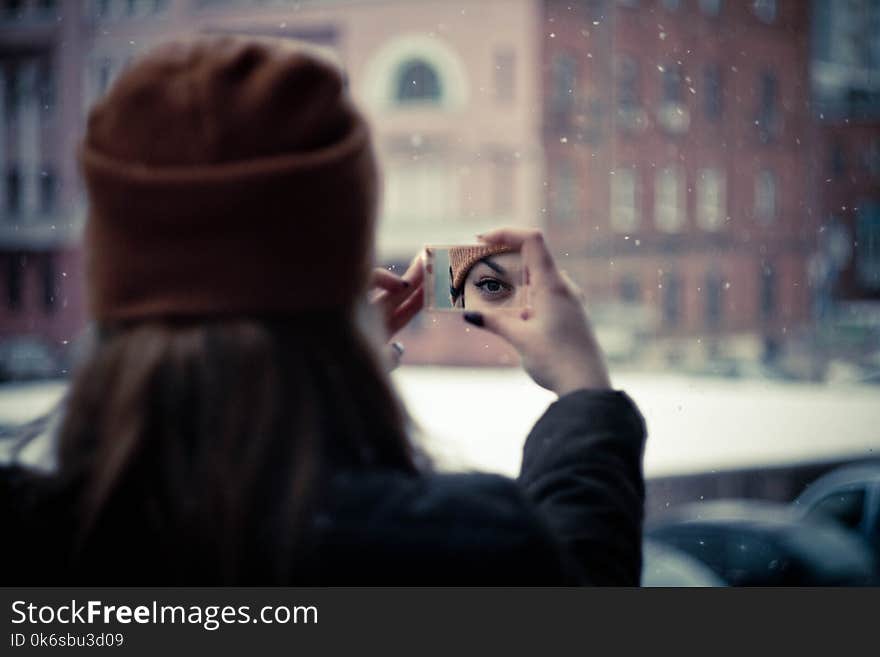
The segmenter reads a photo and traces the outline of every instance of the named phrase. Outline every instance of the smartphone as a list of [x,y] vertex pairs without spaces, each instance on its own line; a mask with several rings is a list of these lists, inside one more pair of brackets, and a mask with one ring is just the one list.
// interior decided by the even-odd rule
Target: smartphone
[[521,255],[518,251],[502,246],[482,244],[460,244],[456,245],[428,245],[424,247],[425,289],[425,309],[437,311],[477,311],[505,307],[523,307],[527,305],[527,287],[525,283]]

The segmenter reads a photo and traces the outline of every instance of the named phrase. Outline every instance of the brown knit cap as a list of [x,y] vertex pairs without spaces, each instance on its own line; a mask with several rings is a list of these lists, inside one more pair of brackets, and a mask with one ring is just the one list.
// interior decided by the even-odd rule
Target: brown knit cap
[[372,252],[378,185],[378,176],[367,125],[346,94],[341,70],[314,50],[282,39],[215,36],[172,42],[156,48],[125,71],[89,115],[87,133],[79,154],[90,200],[85,240],[90,311],[97,320],[114,320],[166,316],[284,313],[349,305],[366,287]]
[[504,245],[489,245],[485,246],[478,245],[472,246],[453,247],[449,249],[449,259],[452,272],[452,279],[451,284],[454,289],[459,290],[464,282],[470,269],[480,260],[489,256],[512,251],[511,247]]

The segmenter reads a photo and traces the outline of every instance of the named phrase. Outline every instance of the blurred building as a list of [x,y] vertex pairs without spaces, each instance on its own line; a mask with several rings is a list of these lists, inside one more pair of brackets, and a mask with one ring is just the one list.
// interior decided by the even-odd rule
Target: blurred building
[[[594,302],[610,304],[615,317],[631,317],[631,331],[649,337],[665,359],[699,359],[708,356],[773,357],[778,345],[810,319],[811,299],[807,265],[816,248],[817,219],[809,165],[814,147],[809,108],[809,4],[795,0],[735,2],[719,0],[630,0],[573,3],[551,0],[546,3],[544,24],[544,141],[547,160],[546,219],[553,242],[566,244],[569,265]],[[638,349],[646,343],[631,339],[620,346]]]
[[818,128],[820,148],[816,182],[823,225],[822,255],[816,262],[817,273],[828,278],[827,289],[837,301],[854,302],[880,299],[880,0],[850,0],[843,2],[816,0],[813,33],[814,46],[812,72],[814,95],[814,113]]
[[[132,57],[160,39],[194,33],[248,33],[296,38],[329,47],[345,65],[353,94],[371,118],[386,179],[378,253],[383,264],[402,268],[424,243],[471,242],[478,231],[503,224],[544,226],[563,265],[586,290],[600,326],[606,345],[624,357],[653,344],[666,356],[774,355],[775,347],[810,320],[817,296],[812,286],[819,230],[834,205],[816,188],[816,153],[827,151],[827,140],[817,136],[810,108],[810,3],[797,0],[82,0],[19,0],[0,4],[2,142],[0,146],[0,275],[5,294],[0,309],[0,342],[35,335],[56,349],[73,339],[84,322],[76,244],[84,213],[74,154],[88,108]],[[421,316],[406,335],[409,359],[426,362],[512,362],[510,354],[482,332],[468,332],[457,316]],[[862,149],[873,128],[852,142]],[[830,2],[825,9],[837,17],[839,3]]]
[[[289,37],[327,46],[346,67],[353,94],[370,117],[385,176],[383,217],[379,238],[379,256],[388,266],[404,266],[425,243],[473,242],[475,233],[500,224],[533,224],[540,208],[540,155],[537,5],[531,0],[488,0],[460,2],[350,0],[346,2],[195,0],[72,0],[67,3],[23,0],[3,3],[0,18],[0,52],[6,95],[1,106],[7,129],[2,143],[5,199],[0,226],[0,253],[6,297],[0,313],[0,340],[37,337],[56,349],[75,337],[84,320],[75,245],[83,219],[82,195],[73,155],[83,127],[86,110],[136,54],[161,39],[193,33],[241,33]],[[455,353],[455,343],[440,350]]]
[[[76,20],[64,20],[78,3],[19,1],[0,4],[0,282],[0,341],[4,356],[19,358],[18,369],[46,369],[48,362],[64,355],[65,348],[81,328],[83,320],[80,298],[80,271],[76,246],[79,200],[72,155],[76,143],[70,128],[81,121],[79,86],[83,43]],[[5,357],[0,364],[0,375],[8,361]]]

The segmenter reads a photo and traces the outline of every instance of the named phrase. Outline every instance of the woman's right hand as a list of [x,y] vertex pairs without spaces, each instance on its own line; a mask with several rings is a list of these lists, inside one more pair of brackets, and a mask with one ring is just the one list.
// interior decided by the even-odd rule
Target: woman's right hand
[[498,335],[510,343],[519,353],[525,370],[535,382],[561,396],[578,389],[606,390],[611,388],[606,365],[585,310],[581,291],[564,273],[559,271],[540,231],[533,229],[502,228],[477,237],[488,244],[503,244],[521,251],[528,302],[527,307],[479,312],[465,312],[464,320]]

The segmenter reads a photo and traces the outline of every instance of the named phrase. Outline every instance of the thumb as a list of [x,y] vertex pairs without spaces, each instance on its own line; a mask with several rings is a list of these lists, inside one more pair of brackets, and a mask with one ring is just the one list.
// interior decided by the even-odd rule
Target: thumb
[[490,311],[468,311],[463,314],[464,321],[499,336],[514,346],[518,343],[516,338],[518,325],[522,322],[521,310],[499,309]]

